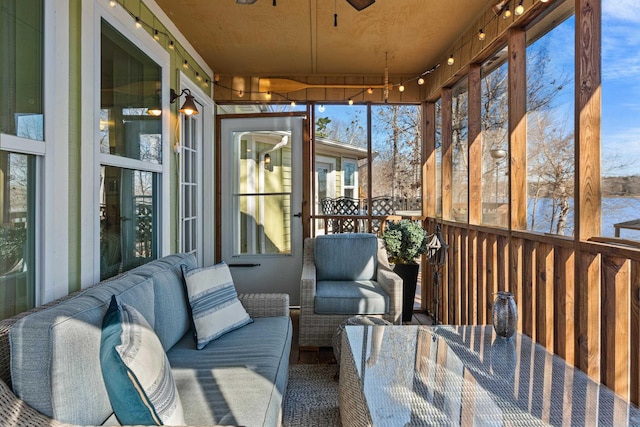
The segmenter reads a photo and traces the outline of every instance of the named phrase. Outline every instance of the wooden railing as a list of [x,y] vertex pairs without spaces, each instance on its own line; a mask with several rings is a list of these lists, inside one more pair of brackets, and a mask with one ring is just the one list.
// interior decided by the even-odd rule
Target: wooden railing
[[354,232],[371,233],[379,235],[383,232],[387,221],[398,221],[402,219],[409,219],[417,221],[422,221],[425,217],[413,215],[368,215],[318,215],[312,216],[312,220],[323,221],[325,234],[331,234],[349,232]]
[[[518,327],[520,331],[615,391],[619,395],[638,405],[640,401],[640,249],[607,243],[590,242],[577,242],[570,238],[517,231],[512,231],[445,221],[441,226],[449,247],[446,265],[441,270],[438,317],[444,324],[491,324],[491,311],[496,291],[503,290],[514,292],[519,312]],[[433,310],[430,303],[435,300],[434,289],[431,285],[432,269],[424,263],[426,267],[423,295],[428,309]],[[435,229],[435,221],[431,219],[424,222],[428,232]]]

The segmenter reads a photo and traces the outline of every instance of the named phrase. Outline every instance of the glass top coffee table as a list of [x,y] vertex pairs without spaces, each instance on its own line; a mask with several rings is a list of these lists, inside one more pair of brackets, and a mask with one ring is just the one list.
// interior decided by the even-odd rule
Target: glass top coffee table
[[343,335],[340,371],[340,409],[343,426],[354,426],[499,425],[610,425],[640,425],[640,410],[553,354],[524,335],[518,334],[508,340],[496,336],[491,326],[346,326]]

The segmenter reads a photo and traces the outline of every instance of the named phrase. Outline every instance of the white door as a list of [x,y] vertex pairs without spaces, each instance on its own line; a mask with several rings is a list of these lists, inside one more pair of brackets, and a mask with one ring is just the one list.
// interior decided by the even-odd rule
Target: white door
[[238,292],[278,292],[289,293],[291,305],[299,305],[299,292],[302,263],[302,143],[303,117],[274,117],[265,118],[222,118],[221,123],[221,238],[222,245],[221,258],[229,265]]

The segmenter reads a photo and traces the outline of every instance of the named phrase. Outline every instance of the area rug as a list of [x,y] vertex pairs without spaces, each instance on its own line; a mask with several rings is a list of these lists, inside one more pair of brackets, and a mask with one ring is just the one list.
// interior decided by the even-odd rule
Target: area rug
[[341,427],[338,405],[338,380],[334,378],[337,370],[336,365],[329,366],[299,364],[290,366],[288,386],[284,401],[283,418],[283,427]]

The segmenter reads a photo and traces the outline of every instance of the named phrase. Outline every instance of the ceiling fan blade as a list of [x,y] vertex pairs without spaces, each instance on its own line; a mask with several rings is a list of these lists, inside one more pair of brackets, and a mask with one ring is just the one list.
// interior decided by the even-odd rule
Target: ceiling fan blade
[[356,10],[360,11],[371,5],[376,1],[374,0],[347,0]]

